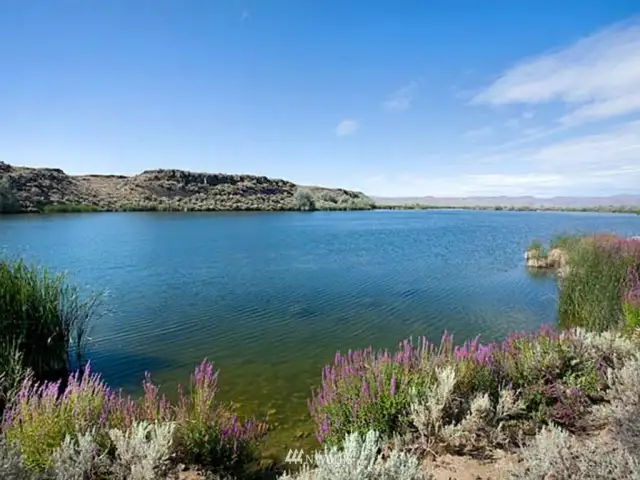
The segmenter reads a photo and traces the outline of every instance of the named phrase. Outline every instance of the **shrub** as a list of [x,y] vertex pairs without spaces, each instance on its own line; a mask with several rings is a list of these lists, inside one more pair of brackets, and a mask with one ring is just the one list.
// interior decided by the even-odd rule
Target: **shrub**
[[618,480],[622,479],[635,480],[640,479],[640,470],[634,458],[616,442],[607,443],[588,440],[581,441],[556,427],[551,427],[545,429],[537,435],[532,443],[522,451],[522,462],[509,470],[509,477],[513,480],[544,480],[548,479],[585,480]]
[[360,351],[348,351],[347,355],[336,354],[334,365],[325,367],[322,373],[322,386],[316,394],[309,402],[309,408],[317,426],[316,436],[320,442],[337,443],[343,439],[345,435],[354,431],[364,434],[371,428],[386,436],[401,428],[401,423],[406,423],[406,414],[415,391],[424,391],[426,379],[417,373],[421,352],[406,341],[401,344],[401,350],[391,357],[388,352],[375,352],[370,348]]
[[52,466],[47,475],[56,480],[82,480],[96,478],[100,478],[109,473],[110,462],[104,453],[100,453],[99,446],[95,443],[92,432],[89,431],[84,434],[80,434],[75,438],[69,435],[66,436],[61,446],[54,451],[51,458],[52,462]]
[[0,478],[4,479],[19,480],[32,480],[33,477],[28,473],[23,464],[19,449],[0,438]]
[[[16,399],[15,403],[5,414],[3,425],[4,436],[9,441],[18,445],[26,467],[33,471],[44,471],[52,466],[52,454],[68,438],[74,439],[95,427],[102,427],[107,424],[108,417],[120,404],[97,375],[91,373],[88,367],[82,376],[77,373],[69,377],[68,384],[65,390],[59,395],[60,382],[47,382],[39,384],[31,380],[25,381]],[[129,412],[125,409],[121,412],[125,414]],[[102,433],[97,430],[96,435]]]
[[598,334],[575,329],[561,334],[545,328],[534,334],[512,334],[502,342],[482,346],[477,339],[454,346],[451,336],[445,335],[438,346],[430,344],[423,338],[417,347],[407,341],[403,342],[397,352],[391,355],[386,351],[376,352],[369,348],[359,352],[350,352],[345,356],[337,354],[333,365],[324,368],[321,387],[309,402],[310,411],[315,421],[317,436],[320,441],[336,444],[349,432],[365,433],[368,426],[374,426],[383,436],[408,435],[419,449],[429,451],[448,450],[454,452],[478,453],[491,447],[513,446],[521,434],[534,433],[541,425],[554,424],[573,430],[579,429],[593,405],[603,401],[603,393],[608,387],[607,371],[625,364],[638,343],[614,333]]
[[0,319],[1,343],[5,349],[8,345],[17,344],[17,349],[21,353],[24,366],[30,368],[38,379],[50,380],[64,378],[74,362],[80,365],[90,323],[97,315],[101,295],[90,295],[86,299],[82,299],[78,289],[67,284],[64,275],[50,275],[45,269],[27,266],[22,260],[12,261],[3,258],[0,262],[0,311],[4,312]]
[[452,406],[452,396],[456,382],[456,371],[452,366],[448,366],[442,370],[436,369],[436,381],[427,388],[422,398],[417,398],[410,406],[410,419],[414,427],[417,429],[421,442],[427,450],[431,450],[440,438],[444,427],[445,417]]
[[116,461],[114,468],[127,478],[133,475],[145,475],[152,470],[161,469],[167,459],[166,453],[171,445],[177,458],[187,463],[199,465],[225,473],[242,471],[254,458],[254,442],[266,432],[265,424],[249,421],[243,422],[215,400],[217,377],[211,364],[205,361],[195,369],[189,394],[183,395],[180,388],[178,405],[171,405],[146,375],[143,385],[146,395],[137,402],[119,392],[109,389],[97,374],[92,374],[88,365],[81,376],[78,371],[69,377],[66,388],[60,393],[60,382],[46,382],[39,384],[30,379],[24,382],[14,402],[4,415],[3,432],[7,442],[18,447],[26,468],[33,473],[46,472],[55,466],[55,452],[62,446],[66,448],[63,453],[71,450],[71,439],[81,439],[88,431],[101,453],[115,449]]
[[611,426],[612,432],[617,441],[618,441],[631,452],[640,452],[640,357],[636,356],[633,360],[611,374],[612,387],[609,397],[611,403],[604,410],[607,419]]
[[171,423],[159,424],[150,424],[146,422],[136,422],[129,431],[125,432],[115,429],[109,430],[109,436],[115,446],[116,454],[116,460],[114,464],[114,470],[118,477],[124,480],[152,480],[165,477],[171,451],[173,435],[175,425]]
[[312,211],[316,209],[316,205],[315,200],[312,194],[308,190],[304,190],[298,189],[295,193],[293,199],[293,208],[297,210],[304,211]]
[[389,452],[386,457],[381,454],[381,443],[379,435],[376,431],[371,430],[363,437],[356,433],[348,435],[344,439],[342,448],[336,447],[329,448],[325,447],[324,452],[315,454],[316,468],[312,469],[306,464],[302,472],[293,476],[287,474],[280,478],[284,480],[409,480],[429,479],[433,476],[421,471],[420,463],[417,458],[394,449]]
[[216,403],[215,398],[217,390],[217,380],[219,372],[214,372],[211,364],[203,360],[191,377],[190,391],[185,395],[180,388],[178,405],[176,411],[177,431],[177,449],[182,460],[188,464],[202,465],[220,472],[229,473],[240,473],[255,457],[255,442],[266,433],[266,425],[249,420],[242,422],[231,412]]

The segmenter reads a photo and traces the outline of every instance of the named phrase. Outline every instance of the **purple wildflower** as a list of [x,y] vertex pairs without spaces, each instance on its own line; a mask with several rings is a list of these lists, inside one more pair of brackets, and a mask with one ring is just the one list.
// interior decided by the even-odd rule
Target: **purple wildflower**
[[391,379],[390,394],[392,397],[395,396],[396,390],[396,379],[395,372],[393,372],[392,375]]

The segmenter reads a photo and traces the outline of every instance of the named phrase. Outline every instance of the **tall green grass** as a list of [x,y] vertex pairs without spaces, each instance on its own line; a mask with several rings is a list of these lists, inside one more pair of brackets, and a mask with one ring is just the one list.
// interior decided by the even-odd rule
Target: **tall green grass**
[[565,238],[562,246],[568,254],[569,272],[563,280],[560,287],[558,308],[560,324],[563,327],[580,326],[591,330],[602,331],[621,326],[624,322],[623,299],[625,292],[627,275],[630,268],[638,268],[640,264],[640,242],[607,235],[582,236]]
[[58,380],[66,377],[73,366],[81,366],[91,323],[99,312],[101,294],[93,294],[83,297],[77,288],[69,285],[62,274],[53,275],[45,269],[27,265],[23,260],[2,258],[0,262],[0,341],[0,351],[5,362],[13,361],[14,365],[18,354],[23,367],[30,369],[38,380]]

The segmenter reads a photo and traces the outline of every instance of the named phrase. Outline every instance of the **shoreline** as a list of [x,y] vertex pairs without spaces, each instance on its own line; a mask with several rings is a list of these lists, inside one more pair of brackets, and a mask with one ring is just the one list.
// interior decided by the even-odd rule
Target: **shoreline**
[[546,212],[569,213],[594,213],[640,215],[640,208],[630,207],[596,207],[590,208],[528,207],[476,206],[462,206],[398,205],[377,205],[370,208],[317,208],[313,210],[302,210],[294,208],[270,209],[257,208],[235,209],[192,209],[164,208],[163,204],[148,208],[102,209],[88,205],[51,205],[40,211],[0,212],[0,217],[7,216],[30,215],[65,214],[78,213],[242,213],[302,213],[325,212],[356,212],[379,211],[461,211],[526,212],[537,213]]

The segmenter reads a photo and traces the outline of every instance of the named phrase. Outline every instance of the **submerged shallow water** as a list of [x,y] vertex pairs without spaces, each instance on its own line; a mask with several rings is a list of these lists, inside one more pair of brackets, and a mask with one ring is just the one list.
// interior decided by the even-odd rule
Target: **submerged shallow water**
[[523,252],[534,237],[544,241],[559,233],[604,231],[640,236],[640,216],[586,213],[452,211],[377,211],[369,212],[260,213],[116,213],[0,217],[0,248],[56,270],[66,270],[74,283],[93,290],[109,290],[105,303],[109,313],[94,326],[90,355],[93,367],[112,385],[137,392],[145,371],[151,371],[155,380],[171,388],[177,382],[186,383],[194,365],[206,357],[221,368],[221,396],[239,403],[242,410],[271,414],[285,432],[307,430],[306,400],[311,387],[319,383],[321,367],[332,359],[336,351],[372,346],[394,348],[404,337],[424,335],[437,342],[445,328],[459,340],[478,335],[486,341],[499,338],[514,330],[531,330],[556,321],[556,285],[548,277],[528,275],[523,264]]

